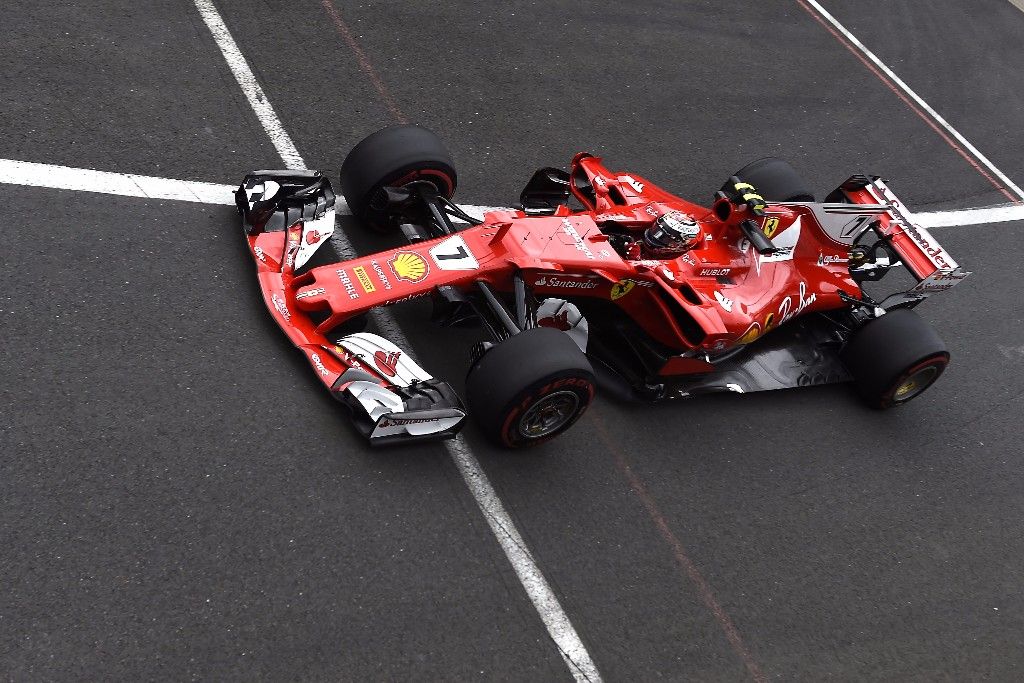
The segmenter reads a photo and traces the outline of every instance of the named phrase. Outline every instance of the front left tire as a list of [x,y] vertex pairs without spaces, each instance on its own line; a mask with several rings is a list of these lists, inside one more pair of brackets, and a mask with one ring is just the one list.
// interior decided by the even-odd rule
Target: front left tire
[[508,448],[523,448],[541,444],[568,430],[586,411],[595,394],[595,377],[589,361],[573,340],[562,331],[541,327],[526,330],[499,343],[486,352],[470,370],[466,383],[468,411],[489,440]]

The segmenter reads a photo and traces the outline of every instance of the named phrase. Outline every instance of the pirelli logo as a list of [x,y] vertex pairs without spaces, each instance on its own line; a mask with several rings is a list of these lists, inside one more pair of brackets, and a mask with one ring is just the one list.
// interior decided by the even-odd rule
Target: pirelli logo
[[369,276],[366,270],[363,266],[359,266],[352,269],[357,279],[365,293],[372,293],[376,289]]

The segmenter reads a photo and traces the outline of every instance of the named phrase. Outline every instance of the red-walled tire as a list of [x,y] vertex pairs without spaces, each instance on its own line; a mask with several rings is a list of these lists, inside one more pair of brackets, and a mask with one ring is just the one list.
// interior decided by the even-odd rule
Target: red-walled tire
[[449,199],[453,196],[457,183],[457,176],[450,154],[438,137],[428,129],[417,125],[408,124],[388,127],[371,134],[360,142],[349,152],[341,167],[340,187],[352,213],[370,227],[380,231],[390,228],[386,211],[371,206],[373,197],[385,186],[401,186],[417,180],[425,180],[434,184],[440,194]]
[[585,355],[566,333],[548,328],[537,328],[524,331],[498,344],[485,353],[470,370],[466,383],[469,412],[488,439],[506,448],[524,448],[544,443],[569,429],[590,405],[595,393],[595,380],[592,367]]
[[897,309],[869,322],[855,332],[841,353],[841,358],[853,376],[858,391],[868,404],[879,409],[887,409],[907,402],[920,395],[936,381],[948,364],[950,356],[943,342],[931,326],[910,309]]

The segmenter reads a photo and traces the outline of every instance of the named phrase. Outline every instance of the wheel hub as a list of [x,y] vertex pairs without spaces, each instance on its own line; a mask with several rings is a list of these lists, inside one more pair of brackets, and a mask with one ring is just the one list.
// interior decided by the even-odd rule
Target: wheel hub
[[567,424],[577,412],[580,402],[579,398],[575,392],[563,390],[555,392],[546,396],[529,408],[520,420],[518,430],[521,436],[528,439],[536,439],[548,436]]

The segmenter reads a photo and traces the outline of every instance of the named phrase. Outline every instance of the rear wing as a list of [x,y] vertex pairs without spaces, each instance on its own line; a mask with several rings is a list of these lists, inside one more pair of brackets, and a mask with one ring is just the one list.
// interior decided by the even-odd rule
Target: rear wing
[[[819,221],[834,238],[858,245],[870,229],[896,255],[918,283],[906,292],[892,295],[881,303],[891,305],[923,299],[933,293],[950,289],[972,273],[963,270],[932,234],[916,221],[913,214],[881,178],[857,175],[850,178],[826,198],[826,203],[813,206]],[[836,227],[835,215],[840,218],[841,227],[837,233],[829,229],[829,224]]]

